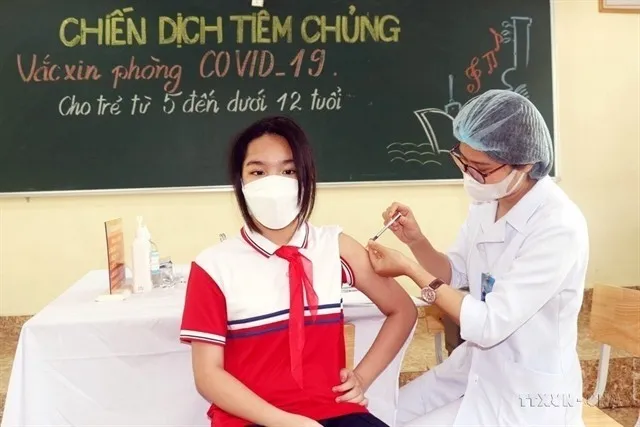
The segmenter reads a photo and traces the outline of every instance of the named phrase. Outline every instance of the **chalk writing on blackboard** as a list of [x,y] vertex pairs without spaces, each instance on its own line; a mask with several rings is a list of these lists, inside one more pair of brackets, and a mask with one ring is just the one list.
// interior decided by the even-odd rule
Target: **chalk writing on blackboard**
[[[222,111],[234,113],[251,112],[340,111],[348,97],[348,88],[324,83],[316,88],[273,93],[265,88],[248,91],[238,90],[223,96],[214,88],[202,93],[184,88],[182,84],[187,75],[212,80],[212,86],[228,77],[247,79],[330,79],[338,77],[337,64],[331,64],[331,44],[375,43],[380,44],[399,43],[401,34],[400,18],[390,14],[373,15],[366,11],[359,11],[351,4],[342,16],[311,15],[302,17],[272,15],[265,9],[245,15],[217,16],[191,16],[177,13],[173,16],[137,17],[133,7],[125,7],[99,17],[67,17],[60,22],[57,36],[61,44],[70,50],[89,45],[124,51],[119,63],[89,63],[79,58],[76,62],[58,63],[50,54],[23,52],[16,54],[17,73],[24,84],[61,84],[76,85],[89,82],[106,86],[103,94],[89,98],[71,92],[59,99],[56,107],[59,115],[64,117],[96,115],[101,116],[144,115],[156,110],[168,114],[216,114]],[[190,69],[183,64],[165,62],[159,53],[142,57],[127,53],[126,48],[152,44],[167,47],[199,49],[197,66]],[[135,81],[158,82],[158,87],[145,93],[124,96],[117,92]],[[287,44],[298,43],[288,53],[276,55],[269,47],[275,44]],[[150,30],[150,23],[152,19],[157,25],[157,31]],[[223,44],[220,49],[211,48]]]
[[[501,81],[505,89],[511,90],[529,98],[529,94],[524,77],[524,71],[529,67],[531,45],[530,40],[530,31],[533,21],[530,17],[513,16],[509,21],[503,21],[501,25],[503,29],[499,32],[493,28],[489,28],[489,32],[492,38],[492,46],[481,54],[472,58],[464,73],[468,82],[465,87],[467,93],[474,96],[483,90],[482,80],[483,70],[489,77],[501,66],[496,54],[502,50],[501,46],[511,44],[513,53],[513,65],[502,72]],[[442,155],[448,154],[449,149],[441,146],[442,138],[438,138],[437,130],[449,137],[453,132],[449,125],[461,109],[461,103],[454,99],[454,75],[449,75],[449,102],[445,104],[444,109],[434,108],[424,108],[413,112],[421,126],[425,136],[426,142],[393,142],[386,147],[390,162],[411,163],[423,166],[431,164],[441,166]],[[436,128],[431,121],[435,116],[445,117],[449,119],[445,127]]]

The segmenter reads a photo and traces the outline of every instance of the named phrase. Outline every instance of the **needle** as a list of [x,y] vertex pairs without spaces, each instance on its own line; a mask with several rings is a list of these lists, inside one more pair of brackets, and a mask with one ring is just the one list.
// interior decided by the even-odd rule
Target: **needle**
[[397,213],[378,233],[370,240],[375,241],[383,234],[383,233],[401,217],[401,213]]

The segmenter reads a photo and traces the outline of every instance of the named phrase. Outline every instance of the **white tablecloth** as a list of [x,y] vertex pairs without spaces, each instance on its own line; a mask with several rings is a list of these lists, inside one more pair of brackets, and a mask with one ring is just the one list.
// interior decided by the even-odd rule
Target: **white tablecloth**
[[[91,271],[58,298],[25,323],[21,332],[10,379],[1,427],[48,426],[106,427],[125,426],[210,426],[206,414],[209,404],[198,395],[193,383],[189,347],[178,342],[179,328],[184,298],[184,288],[158,289],[146,294],[134,294],[124,301],[95,302],[95,298],[109,289],[107,271]],[[358,293],[345,294],[345,319],[355,325],[355,363],[365,355],[385,319],[375,306],[362,304],[362,295]],[[369,390],[370,410],[389,425],[394,426],[398,391],[397,382],[407,342],[402,350]]]

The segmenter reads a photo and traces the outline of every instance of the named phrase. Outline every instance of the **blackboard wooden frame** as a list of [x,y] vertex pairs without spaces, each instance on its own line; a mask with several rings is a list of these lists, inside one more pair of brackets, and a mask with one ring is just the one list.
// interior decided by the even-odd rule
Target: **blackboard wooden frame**
[[[159,194],[186,194],[228,192],[232,191],[232,187],[228,185],[216,185],[214,186],[180,187],[134,188],[104,189],[94,190],[35,191],[0,192],[0,198],[37,198],[50,197],[93,196]],[[555,42],[555,21],[554,0],[548,0],[550,5],[551,68],[553,116],[554,166],[554,173],[552,177],[556,182],[561,180],[559,152],[560,141],[558,137],[560,133],[560,124],[558,118],[558,104],[557,71],[557,48]],[[359,188],[411,186],[409,187],[430,186],[445,186],[458,185],[462,184],[462,179],[425,179],[423,180],[384,181],[359,181],[318,183],[318,188]]]

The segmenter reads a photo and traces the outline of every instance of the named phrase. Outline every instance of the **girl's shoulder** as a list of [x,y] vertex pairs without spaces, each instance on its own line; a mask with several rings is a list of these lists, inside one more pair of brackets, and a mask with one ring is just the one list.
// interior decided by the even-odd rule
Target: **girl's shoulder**
[[340,236],[343,232],[342,226],[334,225],[328,225],[316,226],[308,223],[309,232],[309,244],[312,246],[316,246],[329,244],[334,245],[339,243]]

